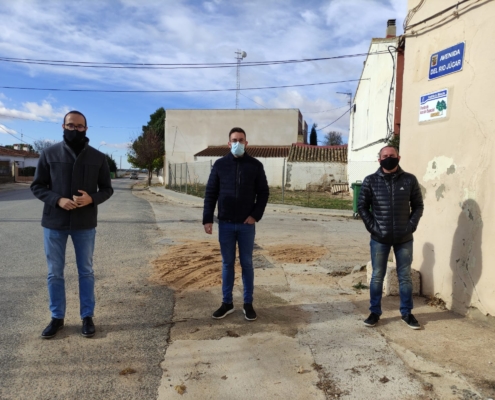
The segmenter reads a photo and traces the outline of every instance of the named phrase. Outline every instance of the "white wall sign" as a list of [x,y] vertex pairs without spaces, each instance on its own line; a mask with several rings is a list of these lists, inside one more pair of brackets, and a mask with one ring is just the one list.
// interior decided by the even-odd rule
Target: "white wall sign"
[[423,95],[420,99],[419,116],[419,122],[429,121],[447,117],[448,88],[442,90]]

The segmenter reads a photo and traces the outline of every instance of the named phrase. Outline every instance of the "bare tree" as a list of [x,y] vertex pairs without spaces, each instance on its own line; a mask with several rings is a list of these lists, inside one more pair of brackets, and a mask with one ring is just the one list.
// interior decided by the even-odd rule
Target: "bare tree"
[[33,143],[33,147],[36,152],[39,153],[49,147],[56,143],[55,141],[47,139],[42,139],[38,140],[35,140]]
[[341,145],[343,144],[342,135],[340,132],[335,131],[331,131],[324,135],[324,145],[328,146]]
[[164,152],[162,139],[156,131],[152,129],[148,129],[130,144],[127,156],[128,158],[128,162],[136,168],[147,169],[148,175],[148,185],[151,185],[152,173],[154,169],[159,168],[163,165],[163,156]]

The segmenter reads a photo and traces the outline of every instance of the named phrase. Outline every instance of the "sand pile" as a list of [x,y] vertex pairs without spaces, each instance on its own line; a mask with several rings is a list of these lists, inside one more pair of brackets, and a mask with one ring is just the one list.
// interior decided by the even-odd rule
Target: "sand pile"
[[270,257],[281,263],[285,263],[304,264],[313,262],[319,259],[329,251],[325,247],[321,246],[297,245],[290,244],[292,245],[277,245],[264,247],[264,250],[269,252]]
[[[198,289],[221,285],[221,277],[222,263],[219,245],[218,241],[190,241],[183,244],[170,247],[166,253],[152,262],[155,268],[152,280],[179,290],[189,288],[194,289]],[[235,284],[238,284],[241,274],[240,266],[236,264],[236,280]]]

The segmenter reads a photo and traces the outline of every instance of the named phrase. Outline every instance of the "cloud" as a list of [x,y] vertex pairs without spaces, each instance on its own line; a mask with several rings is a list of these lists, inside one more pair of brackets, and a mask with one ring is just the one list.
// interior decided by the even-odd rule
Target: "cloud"
[[44,100],[41,104],[38,104],[33,102],[29,102],[23,103],[24,108],[30,113],[35,115],[43,119],[47,119],[53,121],[57,121],[61,120],[68,111],[70,111],[68,107],[63,107],[62,109],[56,110],[53,107],[48,101]]
[[[101,141],[98,147],[113,148],[118,149],[122,149],[127,150],[132,143],[131,142],[115,143],[108,143],[104,141]],[[102,152],[104,150],[103,148]]]
[[[407,0],[313,0],[307,3],[296,0],[254,0],[243,2],[222,2],[218,0],[186,2],[166,2],[155,0],[123,0],[111,2],[92,2],[90,7],[80,7],[69,2],[61,8],[56,0],[33,1],[29,1],[29,13],[25,13],[26,3],[21,1],[0,3],[0,15],[10,23],[0,25],[0,53],[10,57],[101,62],[166,63],[202,63],[235,62],[235,51],[242,49],[249,55],[243,62],[327,57],[348,54],[366,53],[372,37],[384,37],[387,19],[397,18],[398,34],[407,9]],[[58,67],[45,65],[13,64],[7,67],[33,79],[32,86],[44,86],[54,77],[56,87],[77,88],[148,90],[220,89],[236,87],[236,68],[188,69],[121,69]],[[241,68],[241,87],[275,86],[356,79],[360,78],[364,57],[337,60]],[[270,90],[244,91],[244,95],[268,107],[286,107],[325,111],[343,102],[337,91],[354,92],[357,84],[353,83]],[[233,108],[235,103],[235,92],[223,93],[198,93],[169,95],[166,99],[176,106],[188,105],[199,108]],[[52,100],[39,103],[25,103],[22,109],[10,111],[40,119],[57,120],[68,108],[54,108]],[[308,122],[316,121],[322,127],[337,115],[329,113],[310,115]],[[246,108],[261,107],[241,95],[240,106]],[[347,130],[348,122],[343,118],[336,126]],[[81,23],[73,24],[75,13]]]
[[63,116],[69,111],[69,107],[66,106],[56,109],[47,100],[43,100],[40,104],[35,102],[28,102],[22,103],[22,109],[8,108],[0,101],[0,119],[11,118],[25,119],[37,121],[43,121],[45,120],[57,122],[62,120]]
[[5,126],[5,125],[0,124],[0,134],[10,134],[14,135],[18,134],[18,132]]
[[310,10],[305,10],[305,11],[301,13],[301,15],[305,22],[309,24],[315,24],[318,20],[319,19],[316,13]]
[[203,6],[207,11],[211,13],[215,12],[216,8],[215,4],[212,2],[205,2],[204,1]]

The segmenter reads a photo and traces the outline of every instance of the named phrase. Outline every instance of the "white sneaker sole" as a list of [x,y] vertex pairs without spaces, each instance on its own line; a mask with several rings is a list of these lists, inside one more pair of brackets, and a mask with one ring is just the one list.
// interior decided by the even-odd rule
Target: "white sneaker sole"
[[373,324],[364,322],[364,325],[368,327],[372,327],[376,326],[377,323],[375,323]]
[[226,317],[228,315],[234,312],[235,309],[233,307],[232,309],[228,311],[223,315],[219,317],[216,317],[212,315],[212,318],[215,319],[222,319]]
[[245,316],[245,319],[249,321],[254,321],[258,318],[256,317],[253,319],[248,318],[246,315],[246,313],[244,309],[243,308],[243,312]]
[[420,330],[421,328],[421,326],[417,326],[417,327],[409,325],[406,321],[402,320],[408,327],[414,330]]

